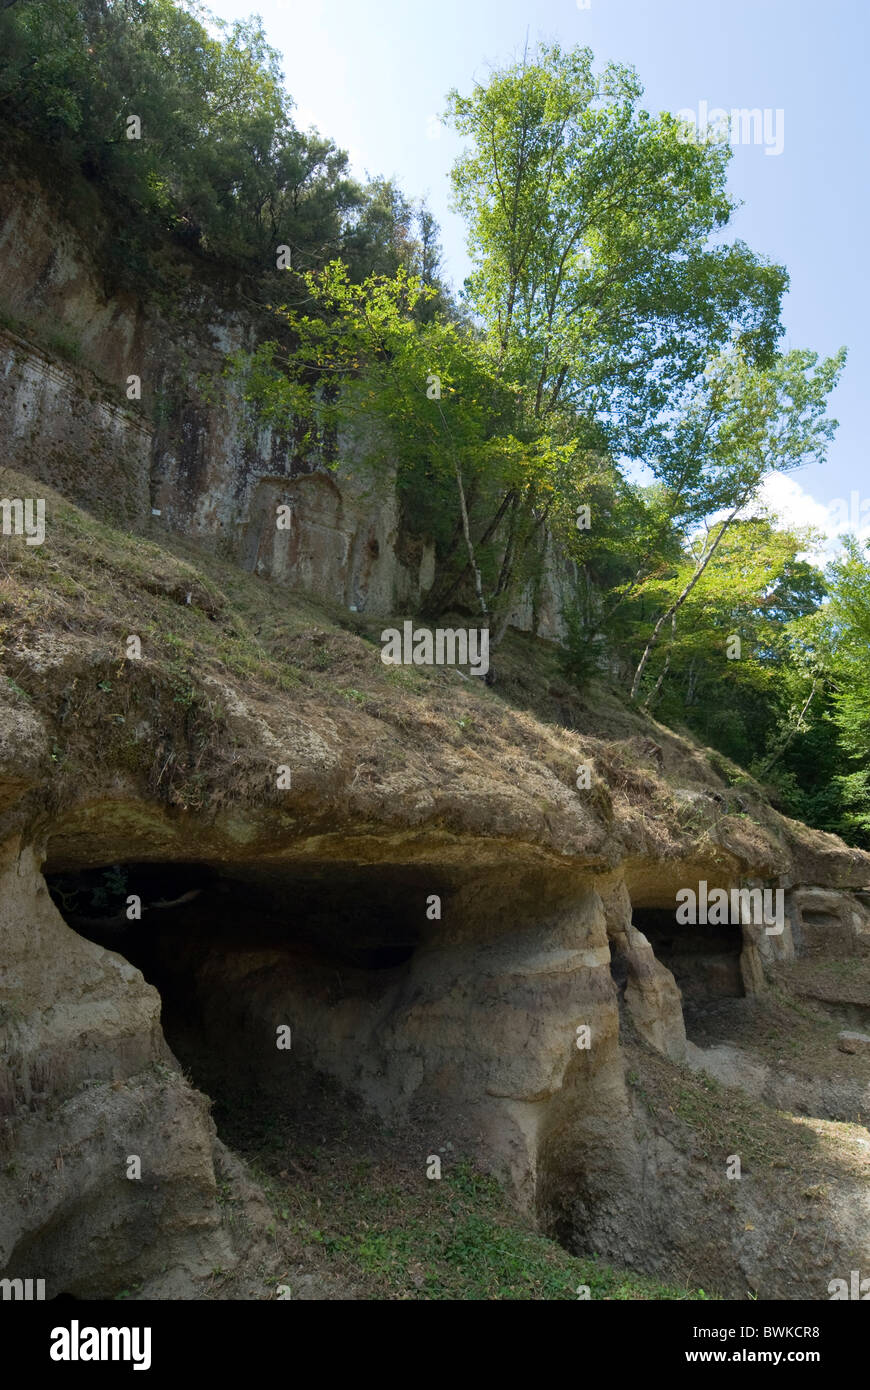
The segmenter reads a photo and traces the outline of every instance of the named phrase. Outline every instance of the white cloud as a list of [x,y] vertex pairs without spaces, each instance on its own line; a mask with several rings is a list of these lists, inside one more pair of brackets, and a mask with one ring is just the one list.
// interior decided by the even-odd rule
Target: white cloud
[[[841,546],[841,537],[852,532],[863,541],[870,540],[870,495],[861,494],[857,489],[851,490],[848,497],[834,498],[823,504],[805,490],[794,476],[775,472],[768,475],[761,486],[756,503],[743,512],[744,516],[764,514],[770,516],[779,529],[801,530],[809,527],[819,535],[810,548],[801,553],[799,558],[809,561],[822,568],[836,556]],[[727,508],[710,517],[708,525],[723,519],[730,513]]]
[[794,476],[774,472],[766,478],[761,488],[761,500],[778,518],[781,526],[796,529],[809,526],[823,533],[826,539],[819,548],[804,558],[812,558],[818,564],[823,564],[833,558],[840,546],[840,537],[853,532],[862,540],[870,539],[870,495],[863,495],[856,489],[851,490],[848,497],[833,498],[827,503],[820,502],[804,489]]
[[780,473],[772,473],[765,479],[760,490],[760,500],[770,511],[776,513],[783,527],[796,528],[811,526],[827,534],[830,529],[830,518],[826,506],[817,500],[792,476]]

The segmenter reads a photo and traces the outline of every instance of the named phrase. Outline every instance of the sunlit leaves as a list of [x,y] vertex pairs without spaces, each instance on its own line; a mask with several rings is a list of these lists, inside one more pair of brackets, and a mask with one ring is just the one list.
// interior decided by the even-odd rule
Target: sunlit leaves
[[589,50],[542,45],[534,55],[497,72],[468,97],[452,92],[447,116],[469,145],[452,172],[456,204],[467,220],[474,271],[468,283],[470,302],[499,349],[503,372],[531,392],[535,414],[541,417],[567,406],[607,428],[612,448],[641,458],[648,447],[650,432],[672,406],[674,394],[697,376],[712,353],[736,336],[751,361],[770,360],[779,333],[778,308],[786,277],[741,246],[713,247],[708,238],[728,221],[733,207],[725,188],[727,149],[682,141],[677,123],[667,114],[654,118],[638,107],[642,90],[632,70],[613,65],[596,75]]

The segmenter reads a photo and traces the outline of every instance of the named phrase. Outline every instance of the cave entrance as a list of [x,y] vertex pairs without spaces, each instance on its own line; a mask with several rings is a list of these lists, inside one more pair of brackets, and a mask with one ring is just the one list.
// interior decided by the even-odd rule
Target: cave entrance
[[322,1129],[333,1120],[337,1101],[366,1090],[359,1081],[378,1077],[384,1023],[406,983],[411,960],[437,924],[427,920],[429,895],[447,891],[431,870],[399,865],[216,866],[196,863],[127,863],[45,873],[50,893],[62,916],[75,931],[128,959],[161,994],[163,1036],[194,1084],[213,1099],[216,1123],[231,1144],[240,1140],[238,1125],[280,1107],[282,1118],[297,1118]]
[[676,921],[676,908],[633,908],[632,919],[635,927],[647,937],[658,960],[672,972],[683,997],[684,1009],[693,1010],[719,1001],[745,997],[740,959],[743,946],[742,931],[740,925],[682,924]]

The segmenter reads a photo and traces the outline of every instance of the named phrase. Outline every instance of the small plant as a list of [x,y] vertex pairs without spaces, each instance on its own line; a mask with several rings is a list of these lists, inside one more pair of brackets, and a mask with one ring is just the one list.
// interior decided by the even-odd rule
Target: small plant
[[590,634],[576,609],[565,608],[562,615],[565,627],[563,645],[558,655],[560,669],[566,678],[579,690],[583,690],[598,673],[598,667],[594,645],[590,640]]
[[7,684],[13,693],[29,702],[32,702],[32,697],[10,677],[6,677]]

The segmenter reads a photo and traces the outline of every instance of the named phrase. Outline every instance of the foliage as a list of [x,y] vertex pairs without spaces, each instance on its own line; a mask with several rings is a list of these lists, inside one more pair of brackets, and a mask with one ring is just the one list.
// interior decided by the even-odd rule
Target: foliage
[[[221,22],[192,0],[17,0],[0,11],[0,117],[50,148],[57,164],[81,168],[112,201],[131,211],[118,218],[126,257],[142,268],[150,228],[166,227],[184,242],[258,273],[275,272],[277,246],[290,246],[294,265],[311,268],[341,254],[360,276],[373,267],[393,269],[416,247],[406,221],[416,214],[390,186],[379,182],[364,190],[350,175],[347,155],[328,138],[296,129],[291,116],[293,102],[284,90],[278,55],[267,43],[260,20]],[[133,115],[141,120],[141,138],[128,138],[128,120]]]
[[829,694],[829,720],[836,730],[838,758],[828,765],[844,806],[842,829],[848,837],[870,846],[870,542],[863,546],[853,537],[847,541],[842,555],[829,568],[827,577],[831,602],[815,616],[813,631],[817,644],[817,657],[827,677]]
[[537,418],[571,406],[581,417],[605,423],[611,452],[645,456],[675,393],[700,375],[715,350],[735,338],[750,361],[769,362],[780,332],[777,313],[786,278],[781,268],[769,266],[742,245],[710,245],[710,236],[726,226],[734,207],[724,188],[728,153],[723,147],[681,141],[678,123],[666,113],[654,118],[640,108],[641,86],[632,70],[612,64],[596,75],[590,50],[542,45],[533,57],[497,72],[467,98],[452,92],[447,116],[471,145],[452,171],[456,203],[469,225],[469,250],[476,268],[467,283],[469,301],[495,344],[509,378],[522,383]]
[[[425,511],[427,495],[442,564],[454,557],[458,546],[457,507],[482,518],[467,558],[480,581],[478,593],[486,617],[505,614],[516,589],[529,574],[522,561],[533,554],[530,537],[541,530],[555,498],[565,507],[572,481],[575,494],[587,462],[576,443],[528,424],[520,391],[500,380],[487,343],[443,314],[430,319],[418,312],[437,292],[403,270],[392,276],[370,276],[357,286],[345,266],[336,261],[321,272],[304,276],[312,314],[284,306],[278,311],[294,344],[292,352],[282,350],[277,340],[263,344],[252,354],[236,354],[229,362],[230,373],[243,377],[246,400],[255,403],[262,420],[287,430],[299,418],[314,418],[318,440],[355,423],[357,439],[366,439],[369,464],[397,469],[400,490]],[[500,518],[505,517],[513,553],[490,543]]]

